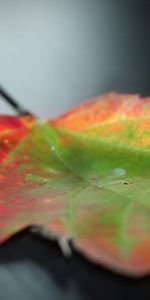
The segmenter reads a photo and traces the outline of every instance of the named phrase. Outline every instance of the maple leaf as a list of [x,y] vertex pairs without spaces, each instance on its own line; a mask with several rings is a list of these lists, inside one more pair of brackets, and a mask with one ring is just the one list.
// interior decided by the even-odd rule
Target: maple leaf
[[32,118],[0,117],[0,160],[1,164],[0,171],[0,242],[2,243],[18,231],[31,225],[37,227],[47,236],[56,237],[61,245],[68,251],[67,241],[71,239],[74,247],[95,263],[103,264],[117,271],[137,276],[142,276],[150,272],[150,167],[150,98],[140,100],[139,96],[111,93],[96,98],[80,105],[71,111],[53,120],[41,123]]

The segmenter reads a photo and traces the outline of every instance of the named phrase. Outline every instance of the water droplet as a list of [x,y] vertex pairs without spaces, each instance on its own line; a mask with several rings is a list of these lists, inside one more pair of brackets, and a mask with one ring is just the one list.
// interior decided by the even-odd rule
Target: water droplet
[[55,146],[51,146],[51,150],[54,151],[56,150]]
[[121,168],[118,168],[114,169],[114,171],[115,175],[119,176],[123,176],[127,174],[125,173],[127,173],[125,169]]

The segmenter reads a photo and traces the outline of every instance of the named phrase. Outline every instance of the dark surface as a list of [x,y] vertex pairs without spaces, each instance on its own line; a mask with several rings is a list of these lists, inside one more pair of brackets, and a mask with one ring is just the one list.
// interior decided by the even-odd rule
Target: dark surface
[[[74,56],[77,51],[75,47],[75,43],[69,34],[67,47],[70,47],[72,52],[68,52],[62,51],[62,57],[60,57],[60,71],[62,75],[55,83],[60,92],[67,98],[76,99],[84,99],[111,90],[139,93],[143,95],[150,95],[150,0],[130,1],[124,0],[95,0],[88,3],[83,12],[91,23],[86,29],[85,23],[83,21],[84,33],[87,30],[86,43],[89,35],[89,49],[87,46],[87,52],[82,53],[81,61]],[[81,299],[93,300],[102,299],[131,299],[140,300],[150,299],[150,278],[136,280],[132,280],[112,273],[100,267],[94,267],[76,253],[70,260],[64,259],[57,247],[56,244],[48,243],[43,240],[31,237],[26,232],[12,240],[0,248],[0,299],[4,300],[15,299],[37,299],[41,300],[52,299],[72,299],[70,300]],[[64,53],[68,53],[68,64],[63,65]],[[76,17],[80,14],[81,21],[80,4],[75,10]],[[80,43],[84,43],[84,36],[80,36]],[[65,90],[61,90],[61,80]],[[49,92],[53,88],[49,82]],[[73,2],[66,1],[66,6]],[[32,71],[31,73],[31,86],[32,84]],[[72,6],[72,15],[74,10]],[[88,32],[90,27],[92,31]],[[56,88],[53,91],[55,94]]]
[[1,265],[0,270],[0,289],[1,299],[5,300],[18,299],[29,299],[46,300],[50,299],[67,300],[85,299],[89,300],[110,299],[122,299],[120,300],[133,299],[137,300],[146,299],[150,299],[150,282],[149,278],[133,280],[113,273],[101,267],[94,266],[88,262],[77,253],[73,253],[73,257],[70,259],[65,259],[58,248],[56,243],[52,242],[49,242],[35,236],[31,236],[26,232],[19,235],[8,243],[1,247],[0,252],[0,261]]

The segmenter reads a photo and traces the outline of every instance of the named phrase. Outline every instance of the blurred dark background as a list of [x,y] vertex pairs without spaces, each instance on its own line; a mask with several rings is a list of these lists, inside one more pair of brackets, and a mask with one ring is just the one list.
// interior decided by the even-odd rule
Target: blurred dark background
[[[146,95],[150,95],[150,0],[140,0],[34,0],[0,0],[0,82],[23,104],[40,117],[53,117],[86,99],[111,90]],[[28,233],[23,233],[0,248],[0,299],[4,300],[15,299],[53,299],[72,299],[86,299],[90,300],[105,299],[150,299],[150,279],[135,280],[116,275],[100,267],[94,267],[76,253],[69,261],[64,258],[56,245],[29,235]],[[10,108],[0,101],[0,113],[13,113]]]

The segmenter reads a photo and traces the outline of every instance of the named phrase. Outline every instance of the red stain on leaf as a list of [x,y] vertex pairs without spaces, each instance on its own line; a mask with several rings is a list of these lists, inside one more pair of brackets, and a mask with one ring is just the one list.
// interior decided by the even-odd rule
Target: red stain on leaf
[[31,126],[31,122],[33,125],[33,118],[31,117],[24,117],[20,118],[9,116],[0,116],[0,163],[2,163],[8,156],[11,150],[12,152],[14,148],[15,148],[26,135],[28,132],[28,130]]

